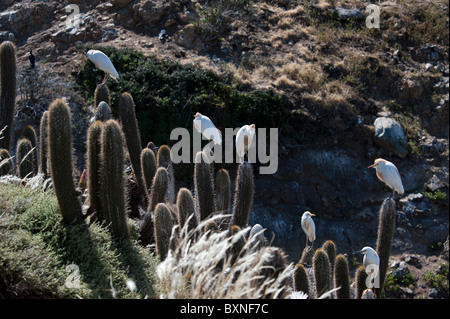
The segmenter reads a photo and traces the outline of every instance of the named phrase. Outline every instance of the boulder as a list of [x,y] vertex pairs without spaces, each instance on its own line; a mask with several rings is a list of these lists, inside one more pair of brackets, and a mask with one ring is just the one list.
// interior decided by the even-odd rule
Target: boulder
[[401,158],[405,158],[408,152],[407,145],[407,141],[406,136],[403,129],[399,123],[395,120],[391,118],[387,117],[379,117],[374,121],[375,131],[374,142],[381,147],[393,152],[393,153]]
[[202,51],[206,48],[203,42],[199,36],[196,31],[195,25],[193,24],[187,24],[182,30],[178,31],[175,35],[175,40],[177,44],[184,47],[184,48],[198,51]]
[[356,21],[357,20],[362,20],[364,17],[362,13],[359,9],[353,7],[348,9],[340,7],[336,7],[334,10],[334,15],[340,20],[352,20]]

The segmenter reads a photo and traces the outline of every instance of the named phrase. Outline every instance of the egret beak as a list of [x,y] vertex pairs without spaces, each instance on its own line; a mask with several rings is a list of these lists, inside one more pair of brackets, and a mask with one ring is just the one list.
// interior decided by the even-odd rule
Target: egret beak
[[360,254],[364,252],[364,250],[362,250],[358,251],[352,252],[352,255],[356,254]]
[[373,164],[368,167],[369,168],[375,168],[376,166],[376,164]]
[[316,216],[316,215],[311,213],[310,216]]
[[199,115],[195,115],[193,117],[195,118]]

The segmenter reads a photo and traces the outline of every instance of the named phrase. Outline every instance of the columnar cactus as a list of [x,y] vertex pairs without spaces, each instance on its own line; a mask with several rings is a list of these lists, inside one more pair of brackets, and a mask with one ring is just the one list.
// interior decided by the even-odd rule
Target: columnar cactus
[[3,148],[9,151],[12,138],[12,130],[13,126],[15,109],[16,89],[16,47],[11,41],[4,41],[0,46],[0,129],[3,133],[3,137],[0,141],[0,148]]
[[336,291],[336,299],[350,299],[350,290],[349,269],[347,260],[345,256],[340,254],[335,258],[333,274],[334,278],[334,287],[336,288],[340,287],[340,289]]
[[106,122],[107,120],[111,119],[111,110],[109,106],[106,102],[102,101],[101,101],[98,105],[95,112],[95,120],[98,121]]
[[175,181],[173,164],[171,159],[170,152],[170,148],[166,145],[162,145],[159,149],[157,155],[157,167],[164,167],[166,168],[168,173],[169,181],[166,197],[166,201],[172,204],[175,200]]
[[363,291],[367,289],[367,285],[366,283],[368,276],[365,269],[363,265],[360,265],[357,269],[355,275],[355,299],[361,299],[363,292]]
[[32,153],[32,145],[30,141],[26,138],[20,138],[17,143],[16,158],[17,170],[19,178],[31,177],[34,170],[33,166]]
[[141,167],[140,162],[140,157],[142,150],[140,135],[139,131],[138,124],[135,113],[135,105],[132,97],[130,93],[125,92],[120,96],[118,101],[120,118],[122,126],[122,129],[124,133],[132,167],[138,186],[139,190],[142,195],[146,195],[144,183],[142,177]]
[[313,259],[313,264],[314,278],[316,293],[316,298],[318,298],[325,293],[331,290],[330,277],[331,272],[329,259],[327,254],[322,248],[318,248],[315,253]]
[[178,193],[176,203],[177,207],[177,211],[178,223],[181,230],[184,226],[189,217],[187,229],[189,231],[193,231],[197,226],[197,221],[195,213],[195,207],[194,200],[192,194],[190,190],[186,188],[181,188]]
[[107,83],[102,83],[97,86],[95,91],[94,94],[94,107],[96,108],[99,106],[100,102],[104,101],[109,107],[110,103],[110,97],[109,90],[106,84]]
[[83,222],[82,215],[81,204],[76,194],[72,174],[73,170],[72,155],[72,135],[71,114],[68,105],[60,99],[56,99],[49,107],[48,120],[48,147],[50,170],[54,189],[61,213],[66,223],[77,222]]
[[331,276],[333,276],[334,263],[336,256],[336,246],[334,242],[330,240],[328,240],[323,243],[322,248],[327,254],[330,262]]
[[236,237],[232,239],[232,244],[229,251],[231,260],[231,264],[234,264],[241,254],[245,245],[245,240],[243,236],[241,235],[238,239],[237,235],[241,230],[240,226],[234,225],[228,230],[229,237]]
[[225,169],[220,169],[217,174],[216,179],[216,200],[215,207],[216,213],[225,214],[229,213],[231,194],[230,196],[230,177],[228,171]]
[[232,217],[230,223],[230,227],[233,225],[237,225],[243,228],[247,226],[253,199],[254,187],[254,182],[252,165],[248,162],[240,163],[238,170],[236,180],[236,186],[234,199],[233,212]]
[[100,168],[101,182],[101,204],[102,210],[106,216],[109,216],[110,226],[113,237],[118,238],[129,238],[127,221],[125,184],[124,169],[123,138],[121,127],[116,120],[111,119],[104,123],[101,132],[101,147],[100,160],[101,164]]
[[48,111],[45,111],[42,116],[41,118],[40,125],[40,143],[39,141],[40,146],[39,163],[40,161],[39,167],[40,173],[44,174],[46,178],[47,177],[49,172],[48,167],[48,115]]
[[156,160],[154,153],[151,149],[147,148],[144,148],[141,153],[141,168],[143,176],[144,185],[145,185],[147,195],[152,185],[152,182],[157,169]]
[[300,292],[304,292],[305,294],[309,295],[309,286],[308,277],[304,265],[300,263],[297,263],[294,268],[293,279],[294,287],[294,291]]
[[314,251],[312,247],[310,246],[306,246],[302,252],[301,258],[300,259],[300,263],[302,263],[308,265],[312,265],[313,255],[314,257]]
[[97,213],[97,217],[99,221],[107,221],[108,217],[105,216],[103,212],[101,207],[102,205],[100,196],[101,192],[101,188],[100,187],[101,183],[100,170],[101,136],[103,122],[99,121],[94,121],[90,126],[87,133],[87,182],[90,205]]
[[150,243],[154,228],[153,220],[154,211],[158,203],[164,203],[167,190],[168,182],[168,175],[167,170],[163,167],[157,168],[157,170],[153,179],[152,186],[150,192],[150,196],[148,200],[149,204],[148,206],[146,215],[145,215],[140,228],[140,237],[142,244],[146,245],[146,244]]
[[379,299],[380,298],[383,287],[389,263],[389,259],[390,255],[395,222],[396,210],[396,206],[395,201],[391,198],[387,198],[382,204],[379,213],[379,220],[377,240],[376,251],[380,259],[380,267],[378,275],[379,279],[380,288],[376,289],[376,293]]
[[214,210],[214,195],[213,180],[210,169],[210,165],[207,161],[206,155],[202,150],[196,154],[195,162],[194,175],[195,196],[196,198],[199,216],[199,221],[204,220],[213,214]]
[[37,145],[37,137],[35,129],[30,125],[27,125],[23,130],[22,136],[30,141],[33,150],[30,155],[32,164],[33,164],[33,175],[36,175],[38,172],[38,166]]
[[9,175],[15,174],[14,173],[14,165],[9,152],[5,149],[1,149],[0,152],[0,176]]
[[170,244],[170,239],[172,231],[173,224],[170,212],[168,208],[165,203],[159,203],[156,207],[154,215],[154,232],[155,234],[156,252],[162,262],[167,256],[169,250]]

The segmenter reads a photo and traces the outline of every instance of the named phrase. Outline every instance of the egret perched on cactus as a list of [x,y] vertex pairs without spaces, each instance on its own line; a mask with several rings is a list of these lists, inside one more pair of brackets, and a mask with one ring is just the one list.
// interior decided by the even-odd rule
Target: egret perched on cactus
[[380,264],[380,260],[378,255],[376,251],[372,248],[368,246],[367,246],[362,249],[362,250],[354,252],[353,254],[355,254],[360,253],[364,255],[363,261],[363,265],[366,270],[366,272],[368,271],[368,267],[371,265],[375,266],[375,270],[378,271]]
[[315,239],[316,239],[315,228],[315,224],[312,218],[316,214],[313,214],[308,211],[306,211],[302,216],[301,220],[301,224],[302,228],[306,235],[306,243],[305,248],[308,244],[308,240],[312,242],[312,246]]
[[213,140],[215,144],[220,145],[221,145],[222,141],[222,139],[220,131],[218,130],[210,119],[210,118],[198,112],[194,115],[195,118],[193,122],[193,124],[196,130],[202,134],[206,138],[210,140]]
[[105,72],[105,76],[103,81],[102,84],[106,82],[106,81],[109,74],[113,79],[119,78],[119,74],[110,60],[102,51],[96,50],[89,50],[86,54],[86,55],[90,61],[91,60],[97,68]]
[[253,124],[249,125],[245,125],[240,128],[236,136],[236,150],[238,157],[239,155],[240,162],[242,162],[245,154],[250,146],[252,142],[253,138],[255,134],[255,126],[256,125]]
[[392,197],[394,197],[396,191],[400,195],[404,195],[404,190],[400,174],[397,168],[393,163],[381,158],[377,158],[379,159],[375,159],[374,163],[367,168],[376,168],[376,174],[379,180],[383,182],[392,189]]

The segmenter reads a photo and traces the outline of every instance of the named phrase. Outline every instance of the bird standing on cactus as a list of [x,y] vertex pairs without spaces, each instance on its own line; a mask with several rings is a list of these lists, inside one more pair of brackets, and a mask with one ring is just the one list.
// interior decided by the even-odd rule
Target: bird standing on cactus
[[99,69],[105,72],[105,76],[103,81],[102,83],[103,85],[106,81],[109,74],[113,79],[116,79],[120,76],[112,63],[108,57],[102,51],[96,50],[89,50],[86,54],[87,58],[94,63],[95,66]]
[[308,211],[307,211],[302,215],[301,222],[301,226],[306,235],[306,241],[305,248],[308,244],[308,240],[312,243],[312,247],[316,238],[315,229],[315,224],[312,218],[316,214],[313,214]]
[[222,141],[222,139],[220,131],[218,130],[210,119],[210,118],[198,112],[194,115],[195,120],[194,118],[193,124],[196,130],[201,133],[204,137],[210,140],[213,140],[215,144],[220,145],[221,145]]
[[353,254],[357,254],[360,253],[364,255],[363,261],[363,265],[366,270],[367,274],[371,264],[377,274],[380,264],[380,260],[378,255],[376,251],[372,248],[368,246],[367,246],[362,249],[362,250],[354,252]]
[[404,195],[404,190],[400,174],[397,168],[393,163],[381,158],[377,158],[379,159],[375,159],[374,163],[367,168],[376,168],[376,174],[379,180],[383,182],[392,189],[392,197],[393,199],[396,191],[400,195]]
[[245,125],[241,127],[236,135],[236,151],[240,161],[241,162],[243,161],[245,154],[248,150],[252,142],[253,138],[255,134],[255,126],[256,125],[253,124],[249,125]]

